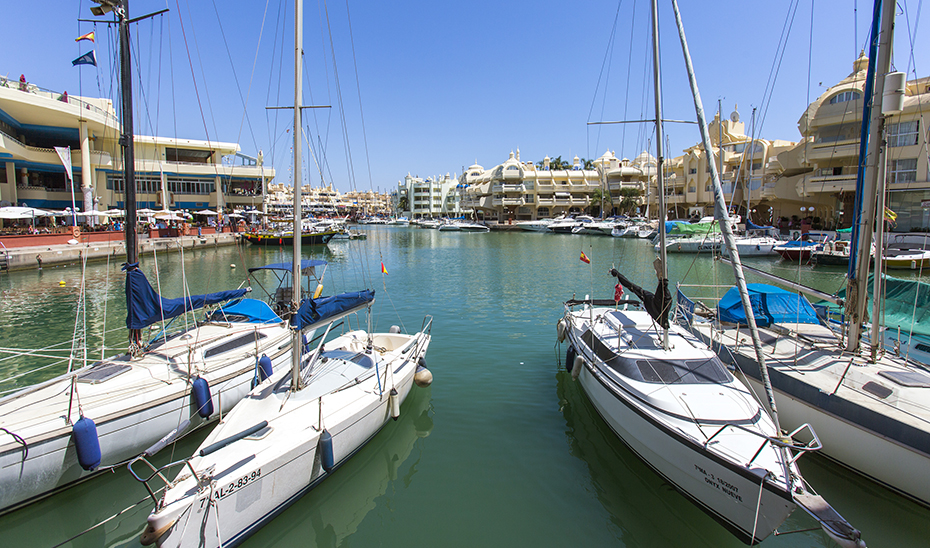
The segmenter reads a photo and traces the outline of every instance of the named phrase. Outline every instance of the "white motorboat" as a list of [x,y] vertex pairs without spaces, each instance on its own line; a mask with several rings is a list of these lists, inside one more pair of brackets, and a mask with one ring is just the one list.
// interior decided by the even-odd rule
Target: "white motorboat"
[[547,231],[549,226],[553,221],[553,219],[539,219],[537,220],[518,221],[513,224],[524,231],[539,232],[543,232]]
[[[721,235],[717,234],[700,235],[669,238],[666,243],[666,251],[670,253],[719,253],[723,245],[723,239]],[[655,245],[657,252],[659,244]]]
[[456,232],[461,230],[461,226],[456,222],[449,221],[445,221],[438,226],[439,231],[449,232],[456,231]]
[[[737,249],[741,257],[778,255],[774,248],[782,243],[776,238],[769,236],[737,236],[734,241]],[[729,257],[729,252],[725,245],[721,250],[724,257]]]
[[[792,456],[774,424],[744,385],[729,373],[714,353],[693,335],[673,324],[668,332],[668,347],[663,348],[663,334],[647,311],[617,310],[614,304],[588,300],[568,302],[558,329],[570,344],[565,361],[603,419],[620,438],[656,472],[746,543],[760,542],[775,530],[795,508],[793,493],[804,488]],[[815,446],[793,448],[807,451]]]
[[488,232],[491,230],[488,226],[478,223],[465,221],[461,221],[457,223],[460,231],[467,232]]
[[584,224],[594,222],[593,217],[582,215],[566,218],[553,221],[547,228],[551,232],[562,234],[572,234],[574,229]]
[[[669,321],[671,299],[666,261],[665,204],[660,198],[658,259],[654,262],[658,284],[654,293],[644,290],[613,269],[609,272],[619,280],[613,300],[569,299],[556,329],[560,341],[568,340],[566,364],[599,413],[621,440],[672,486],[743,541],[752,545],[770,536],[798,505],[812,515],[827,534],[845,546],[863,546],[858,533],[820,497],[809,490],[795,462],[803,453],[820,449],[816,434],[806,424],[787,434],[781,431],[775,410],[770,416],[744,384],[731,374],[712,350],[691,333]],[[705,152],[712,149],[677,4],[673,3]],[[659,55],[652,55],[656,77],[656,109],[657,185],[661,197],[664,193]],[[723,233],[731,250],[742,305],[748,308],[751,332],[756,340],[752,310],[729,223],[724,222]],[[711,163],[711,174],[715,190],[715,217],[726,220],[726,208],[717,170]],[[657,0],[652,0],[653,48],[658,53]],[[806,432],[813,440],[805,445],[795,444],[792,437]],[[623,300],[621,285],[631,291],[638,301]],[[629,304],[639,305],[643,310],[627,310]]]

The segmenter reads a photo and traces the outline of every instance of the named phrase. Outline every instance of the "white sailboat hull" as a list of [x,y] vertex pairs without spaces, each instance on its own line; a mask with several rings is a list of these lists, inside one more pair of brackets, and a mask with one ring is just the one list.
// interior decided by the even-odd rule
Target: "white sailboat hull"
[[[77,382],[77,396],[72,400],[70,396],[71,378],[88,368],[55,379],[0,400],[0,426],[22,437],[28,447],[27,451],[10,435],[0,432],[0,512],[7,512],[93,477],[100,469],[119,464],[136,456],[177,427],[186,419],[191,419],[191,430],[212,421],[231,410],[239,400],[249,392],[255,372],[255,344],[239,355],[218,363],[213,359],[198,374],[209,383],[214,412],[208,420],[198,415],[184,365],[174,362],[170,367],[163,356],[150,355],[124,363],[132,368],[112,378],[93,384]],[[96,471],[85,471],[79,463],[71,424],[79,419],[78,401],[85,416],[95,421],[102,460]],[[282,367],[289,361],[290,349],[279,350],[282,345],[289,345],[287,329],[275,326],[265,331],[269,336],[261,341],[259,353],[268,353],[274,367]],[[228,333],[234,338],[251,332],[252,326]],[[118,357],[107,363],[122,363]],[[186,358],[187,351],[185,346],[181,350]]]
[[[890,489],[925,506],[930,506],[930,457],[892,440],[879,432],[871,431],[776,389],[775,396],[780,418],[784,426],[790,428],[806,423],[812,425],[824,447],[821,454]],[[758,391],[762,384],[752,377],[744,374],[745,379]],[[802,441],[810,441],[803,436],[798,436]]]
[[[378,377],[372,375],[357,384],[330,391],[316,392],[312,384],[298,392],[274,391],[274,385],[282,377],[274,375],[242,402],[204,442],[200,449],[248,428],[264,417],[269,424],[265,429],[204,457],[196,457],[191,460],[192,467],[209,479],[200,489],[186,467],[180,471],[179,478],[166,493],[160,507],[150,515],[148,531],[162,534],[158,539],[158,546],[235,546],[243,541],[323,480],[373,438],[391,417],[391,403],[384,368],[391,368],[394,386],[402,403],[410,392],[419,359],[425,354],[429,339],[426,334],[410,335],[409,355],[397,354],[394,358],[380,362],[381,388]],[[335,467],[328,472],[323,467],[320,439],[324,429],[331,435]],[[339,346],[338,339],[326,345]]]

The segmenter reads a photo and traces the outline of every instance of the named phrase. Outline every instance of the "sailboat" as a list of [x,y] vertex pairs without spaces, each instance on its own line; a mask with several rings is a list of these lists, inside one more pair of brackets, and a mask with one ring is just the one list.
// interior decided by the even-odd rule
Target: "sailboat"
[[[286,324],[264,301],[245,297],[249,288],[169,299],[157,295],[139,267],[137,243],[128,18],[123,9],[118,9],[120,36],[124,149],[123,166],[126,185],[126,290],[129,351],[68,372],[0,398],[0,513],[5,513],[62,490],[102,472],[121,466],[172,431],[178,437],[217,419],[249,392],[259,361],[272,369],[289,362],[291,336]],[[232,301],[196,322],[179,329],[169,322],[208,305]],[[168,321],[152,340],[144,340],[142,330]]]
[[[568,341],[566,364],[601,416],[621,440],[673,487],[744,542],[751,545],[768,538],[799,504],[819,521],[826,533],[845,546],[861,546],[858,532],[807,486],[797,467],[798,456],[820,448],[815,433],[810,444],[796,444],[791,438],[808,427],[785,434],[780,429],[776,417],[769,416],[745,385],[732,375],[709,347],[681,326],[668,322],[671,305],[666,264],[664,182],[663,171],[661,93],[658,44],[657,3],[652,1],[652,18],[659,199],[659,257],[654,264],[659,282],[654,294],[644,290],[613,269],[610,274],[619,278],[614,299],[570,299],[557,325],[558,339]],[[711,150],[676,2],[673,2],[706,151]],[[716,211],[734,259],[738,261],[718,176],[714,169]],[[621,284],[634,293],[639,301],[622,298]],[[744,304],[750,300],[743,286]],[[629,310],[631,304],[641,309]]]
[[[878,171],[883,160],[878,154],[878,138],[884,115],[877,111],[863,115],[863,129],[860,145],[860,164],[870,157],[869,165],[859,165],[862,179],[871,179],[873,188],[864,188],[856,194],[871,202],[860,207],[859,238],[853,237],[849,281],[845,301],[775,278],[780,285],[846,306],[846,347],[836,333],[817,318],[806,299],[798,293],[790,306],[782,307],[786,314],[775,316],[766,307],[768,297],[756,299],[756,315],[769,315],[771,321],[759,330],[780,416],[787,427],[808,422],[818,431],[824,455],[894,491],[927,507],[930,502],[930,407],[930,374],[924,366],[881,351],[885,337],[879,333],[881,298],[874,299],[868,348],[860,344],[866,308],[869,258],[871,254],[871,229],[876,212],[883,209],[874,201],[885,193]],[[694,321],[693,330],[715,348],[724,361],[735,364],[752,386],[761,386],[759,359],[747,350],[740,318],[728,318],[719,310],[715,321]],[[881,97],[889,83],[891,36],[895,4],[887,1],[873,19],[869,69],[864,96]],[[876,273],[881,271],[882,253],[874,253]],[[881,100],[865,101],[867,107],[883,104]],[[872,283],[881,283],[883,276],[875,275]],[[876,74],[886,74],[882,86]],[[883,295],[878,285],[872,295]],[[883,241],[880,234],[875,234],[875,242]],[[876,49],[880,55],[875,69]]]
[[[172,440],[162,440],[129,465],[129,470],[145,485],[155,504],[141,538],[143,545],[176,546],[226,546],[240,543],[334,472],[378,433],[387,421],[399,418],[402,403],[415,383],[424,387],[432,381],[424,361],[431,338],[432,317],[425,317],[420,332],[405,335],[394,325],[388,333],[370,333],[373,290],[365,290],[324,297],[317,294],[303,300],[299,283],[291,291],[295,311],[288,326],[292,339],[291,367],[276,371],[263,380],[224,418],[192,456],[156,469],[147,459]],[[295,1],[294,174],[301,173],[302,0]],[[294,183],[294,234],[299,237],[301,228],[300,184]],[[368,328],[352,330],[331,338],[340,326],[347,326],[360,314],[366,316]],[[299,279],[301,238],[293,237],[293,279]],[[159,497],[148,482],[157,478],[166,481]],[[181,466],[173,482],[165,479],[168,468]],[[152,471],[142,478],[146,464]],[[319,343],[311,349],[312,340]]]

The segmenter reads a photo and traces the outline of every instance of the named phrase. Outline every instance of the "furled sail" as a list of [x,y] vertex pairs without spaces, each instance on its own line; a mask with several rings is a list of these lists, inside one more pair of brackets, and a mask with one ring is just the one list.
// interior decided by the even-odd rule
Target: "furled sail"
[[309,326],[369,304],[374,300],[374,290],[363,290],[355,292],[348,292],[337,295],[314,299],[310,298],[303,301],[296,314],[292,319],[292,325],[298,329],[303,329]]
[[207,294],[171,299],[161,297],[152,287],[143,273],[138,267],[138,263],[123,264],[123,270],[127,272],[126,282],[127,318],[127,329],[141,329],[160,321],[180,316],[186,312],[198,309],[207,305],[242,297],[247,293],[248,289],[230,290]]

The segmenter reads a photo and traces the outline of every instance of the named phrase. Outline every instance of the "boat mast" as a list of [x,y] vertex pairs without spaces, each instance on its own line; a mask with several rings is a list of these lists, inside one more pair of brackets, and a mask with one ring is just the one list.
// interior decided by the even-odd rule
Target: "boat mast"
[[[880,141],[884,125],[884,119],[880,107],[884,84],[883,78],[890,70],[890,60],[896,2],[887,2],[883,5],[881,0],[875,0],[874,6],[868,70],[863,97],[863,117],[860,138],[860,154],[856,193],[856,221],[853,226],[852,239],[855,248],[855,255],[851,254],[848,274],[847,297],[852,309],[847,309],[848,323],[847,351],[854,352],[860,348],[861,328],[866,319],[866,303],[868,294],[865,284],[869,271],[869,262],[874,224],[877,220],[876,203],[879,186],[879,176],[878,161]],[[880,254],[880,244],[875,251]],[[882,27],[879,33],[879,21]]]
[[[665,223],[667,215],[665,199],[663,163],[664,164],[661,99],[660,57],[659,53],[658,16],[657,0],[652,0],[652,27],[654,70],[654,92],[655,98],[657,158],[657,183],[659,215],[658,219],[659,239],[659,258],[661,265],[658,270],[664,279],[668,278],[667,264],[666,231]],[[669,347],[668,336],[668,329],[663,328],[663,347],[666,351]],[[670,302],[665,304],[670,307]]]
[[679,10],[677,0],[673,0],[673,7],[693,97],[696,113],[714,189],[715,205],[715,217],[718,222],[732,262],[736,283],[748,324],[769,405],[777,431],[781,434],[774,394],[769,377],[764,354],[762,349],[741,263],[735,243],[718,172],[712,156],[713,151],[709,136],[702,102],[698,88]]
[[[302,227],[301,202],[302,198],[301,193],[302,172],[301,167],[301,126],[302,73],[301,69],[302,53],[302,0],[295,0],[295,26],[294,67],[295,75],[294,86],[293,169],[293,194],[294,198],[292,284],[292,310],[296,313],[300,306],[301,274],[301,235]],[[291,390],[296,391],[300,389],[299,376],[301,356],[301,334],[299,329],[292,329],[292,375]]]

